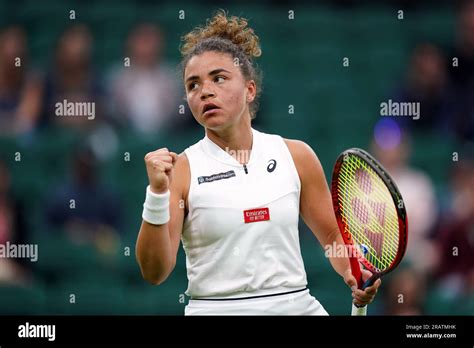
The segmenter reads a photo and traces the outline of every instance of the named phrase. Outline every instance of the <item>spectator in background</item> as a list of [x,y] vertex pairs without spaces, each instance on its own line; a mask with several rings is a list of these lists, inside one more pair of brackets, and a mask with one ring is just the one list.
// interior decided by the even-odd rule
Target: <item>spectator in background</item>
[[[474,142],[474,43],[474,0],[462,1],[458,13],[458,18],[456,40],[455,45],[451,52],[448,66],[456,97],[455,102],[455,111],[453,116],[450,120],[450,126],[455,133],[458,139],[464,142]],[[453,66],[453,59],[458,58],[457,66]]]
[[27,53],[27,45],[24,31],[19,27],[14,26],[7,28],[0,33],[0,135],[16,135],[30,132],[36,125],[40,113],[41,107],[42,89],[40,77],[29,69]]
[[452,195],[450,208],[440,226],[437,241],[437,243],[441,257],[438,270],[438,275],[441,286],[449,296],[456,296],[468,293],[474,296],[474,184],[474,158],[472,158],[454,163],[451,181],[451,185]]
[[423,307],[426,294],[426,284],[423,276],[411,268],[407,267],[408,268],[397,269],[397,270],[388,281],[387,288],[385,295],[385,307],[384,314],[389,315],[423,315],[424,311]]
[[[84,128],[88,129],[97,125],[97,119],[102,113],[101,109],[103,94],[97,73],[91,68],[92,44],[93,40],[88,28],[84,25],[74,25],[65,31],[61,36],[57,45],[55,59],[54,63],[46,78],[45,97],[45,107],[43,111],[43,122],[48,125],[52,124]],[[72,115],[64,117],[58,117],[56,114],[56,103],[63,103],[64,100],[74,103],[94,103],[95,111],[95,118],[91,119],[86,115]]]
[[437,220],[437,214],[438,208],[436,203],[433,185],[429,177],[423,171],[409,167],[408,162],[411,153],[409,136],[401,130],[395,122],[389,119],[384,119],[375,127],[375,140],[372,145],[372,150],[375,156],[388,171],[396,183],[405,202],[409,224],[408,245],[405,260],[409,261],[414,269],[422,273],[430,273],[436,263],[436,254],[434,244],[431,238],[434,225]]
[[72,157],[72,180],[61,183],[51,195],[47,197],[45,216],[48,227],[63,229],[72,241],[79,244],[88,243],[95,245],[99,250],[105,253],[115,251],[118,246],[121,223],[121,206],[116,194],[100,183],[97,177],[97,161],[93,152],[88,148],[79,148]]
[[111,102],[111,113],[121,124],[126,125],[130,124],[135,130],[143,134],[151,135],[163,129],[168,129],[183,119],[191,118],[179,113],[179,104],[186,104],[179,97],[180,93],[177,81],[177,75],[163,63],[163,35],[157,27],[151,24],[139,24],[129,35],[126,46],[126,57],[130,57],[130,66],[121,66],[113,70],[110,77],[109,90]]
[[[15,244],[22,244],[26,243],[27,234],[27,226],[23,215],[24,211],[19,201],[12,197],[10,183],[10,173],[4,161],[0,159],[0,244],[4,245],[8,242]],[[29,260],[8,258],[0,258],[0,284],[6,283],[11,284],[22,284],[28,282],[30,277],[30,272],[28,268],[31,265]]]
[[416,46],[411,57],[406,80],[396,91],[392,99],[398,102],[420,102],[420,118],[415,121],[408,117],[396,119],[403,128],[408,128],[425,130],[436,129],[441,130],[449,120],[452,110],[452,101],[453,97],[447,76],[445,58],[439,48],[430,43],[421,43]]

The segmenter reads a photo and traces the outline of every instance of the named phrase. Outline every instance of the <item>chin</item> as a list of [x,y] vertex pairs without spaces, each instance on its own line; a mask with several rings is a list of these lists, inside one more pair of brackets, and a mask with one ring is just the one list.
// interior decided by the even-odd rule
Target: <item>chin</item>
[[229,120],[221,116],[214,116],[208,118],[204,120],[201,124],[205,127],[212,130],[221,130],[227,128],[230,124]]

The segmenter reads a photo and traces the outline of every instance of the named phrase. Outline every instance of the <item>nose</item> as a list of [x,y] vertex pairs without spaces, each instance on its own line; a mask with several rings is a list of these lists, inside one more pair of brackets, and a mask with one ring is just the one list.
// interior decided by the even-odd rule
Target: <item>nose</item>
[[211,86],[211,84],[205,81],[201,90],[201,100],[204,100],[210,97],[214,97],[215,95],[215,93]]

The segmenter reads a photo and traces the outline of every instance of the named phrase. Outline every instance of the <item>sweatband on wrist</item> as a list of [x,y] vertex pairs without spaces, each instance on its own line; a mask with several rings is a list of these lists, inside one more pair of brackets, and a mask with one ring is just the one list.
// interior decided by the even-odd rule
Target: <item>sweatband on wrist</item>
[[142,215],[143,220],[151,224],[156,225],[160,225],[165,224],[169,221],[170,217],[169,210],[169,205],[170,191],[161,194],[157,194],[151,191],[150,186],[147,186],[146,193],[146,198],[143,207],[144,207]]

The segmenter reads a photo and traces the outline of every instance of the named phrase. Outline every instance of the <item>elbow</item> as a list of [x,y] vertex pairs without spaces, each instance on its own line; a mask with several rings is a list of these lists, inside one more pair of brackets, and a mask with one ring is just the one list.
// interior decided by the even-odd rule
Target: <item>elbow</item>
[[167,276],[157,275],[151,275],[143,274],[142,272],[143,279],[149,283],[149,284],[157,286],[157,285],[161,285],[167,278]]
[[174,268],[174,265],[170,265],[170,266],[160,270],[159,269],[155,269],[152,271],[148,271],[142,268],[141,267],[141,271],[143,279],[152,285],[156,285],[154,286],[160,285],[165,282],[171,273]]

